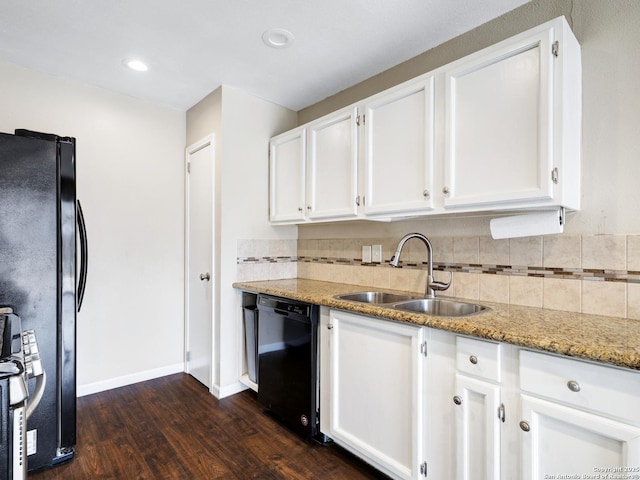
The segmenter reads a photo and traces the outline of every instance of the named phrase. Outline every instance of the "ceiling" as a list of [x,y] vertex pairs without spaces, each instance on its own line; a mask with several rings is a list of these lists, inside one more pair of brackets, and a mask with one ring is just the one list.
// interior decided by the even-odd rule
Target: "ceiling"
[[[1,0],[0,5],[0,62],[6,62],[100,87],[185,111],[222,84],[235,87],[297,111],[400,63],[523,4],[527,0],[161,0]],[[262,40],[263,31],[280,27],[293,33],[294,41],[286,48],[271,49]],[[141,58],[149,65],[149,72],[131,71],[122,64],[125,58]]]

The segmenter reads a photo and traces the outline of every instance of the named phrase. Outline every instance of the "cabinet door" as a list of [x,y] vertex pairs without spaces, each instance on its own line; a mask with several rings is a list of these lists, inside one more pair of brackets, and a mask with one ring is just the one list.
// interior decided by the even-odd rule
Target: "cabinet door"
[[269,199],[270,221],[274,223],[296,222],[304,219],[305,153],[305,128],[299,128],[273,138],[270,143],[270,172],[269,179],[270,195]]
[[445,72],[446,143],[445,148],[445,207],[451,207],[551,199],[553,194],[552,170],[554,165],[552,138],[554,120],[553,101],[553,29],[547,29],[502,47],[453,63]]
[[[640,475],[640,428],[629,425],[562,405],[522,395],[522,417],[521,427],[529,431],[521,431],[523,454],[523,480],[538,480],[544,478],[619,478],[617,477],[596,476],[608,467],[620,468],[609,474]],[[611,399],[616,399],[613,391]],[[629,475],[623,478],[636,478]]]
[[356,118],[357,112],[356,107],[349,107],[321,119],[307,126],[307,216],[311,219],[323,219],[346,218],[357,216],[357,163],[358,159]]
[[364,110],[365,143],[364,150],[364,213],[371,216],[426,211],[433,209],[434,117],[434,77],[429,75],[373,97],[365,103]]
[[500,386],[488,382],[479,380],[463,375],[456,375],[456,396],[455,401],[457,405],[456,420],[456,442],[457,472],[456,479],[461,480],[500,480],[500,463],[501,421],[499,416],[500,400]]
[[[327,326],[329,351],[322,354],[327,356],[328,372],[321,370],[321,376],[328,375],[329,397],[328,411],[329,435],[334,441],[394,478],[407,479],[420,479],[420,468],[424,458],[423,435],[423,365],[425,358],[421,353],[424,332],[423,328],[331,310],[330,322]],[[323,408],[321,414],[326,417],[327,408]]]

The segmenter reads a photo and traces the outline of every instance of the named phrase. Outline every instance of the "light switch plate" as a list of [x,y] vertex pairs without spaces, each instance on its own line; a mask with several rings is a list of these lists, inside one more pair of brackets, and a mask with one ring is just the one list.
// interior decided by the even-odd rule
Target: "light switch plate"
[[382,246],[380,245],[372,245],[371,258],[372,262],[375,263],[381,263],[382,261]]
[[372,250],[371,246],[362,246],[362,262],[365,263],[371,263],[372,259]]

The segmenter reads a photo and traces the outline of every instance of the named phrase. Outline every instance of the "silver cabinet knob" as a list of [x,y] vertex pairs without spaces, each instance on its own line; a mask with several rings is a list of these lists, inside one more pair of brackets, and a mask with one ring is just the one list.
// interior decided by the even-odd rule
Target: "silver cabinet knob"
[[333,329],[333,325],[332,324],[328,324],[327,327],[327,329],[331,330]]
[[567,387],[573,392],[578,392],[582,389],[581,388],[578,382],[573,380],[571,380],[567,382]]
[[520,428],[525,432],[529,432],[530,430],[530,425],[525,421],[520,421],[519,424]]
[[427,199],[430,197],[430,193],[428,189],[427,191],[426,188],[423,192],[423,197]]
[[443,194],[447,195],[451,192],[450,191],[449,187],[444,186],[442,190]]
[[210,276],[209,272],[201,274],[200,275],[200,280],[203,281],[208,281],[210,280]]
[[456,395],[456,396],[453,397],[453,400],[454,404],[459,405],[463,404],[462,403],[462,399],[461,397]]
[[474,364],[475,366],[478,362],[478,360],[477,356],[473,355],[472,354],[469,358],[470,363]]

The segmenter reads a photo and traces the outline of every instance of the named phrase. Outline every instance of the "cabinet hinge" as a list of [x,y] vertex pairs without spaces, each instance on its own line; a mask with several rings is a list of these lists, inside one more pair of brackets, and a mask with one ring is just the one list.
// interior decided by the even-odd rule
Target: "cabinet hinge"
[[553,56],[558,57],[559,53],[559,41],[555,41],[552,45],[551,51],[552,51]]
[[186,362],[189,362],[190,360],[190,351],[187,351],[185,354],[185,358]]
[[556,166],[551,172],[551,178],[554,184],[558,184],[559,178],[558,168]]
[[498,416],[499,420],[503,423],[505,422],[505,408],[504,403],[500,403],[502,404],[498,407]]
[[427,357],[427,342],[425,341],[421,344],[420,348],[420,352],[423,356]]
[[187,162],[187,173],[190,173],[191,162]]
[[425,477],[427,477],[427,462],[425,461],[420,464],[420,474]]

